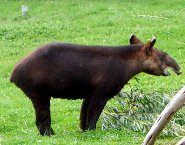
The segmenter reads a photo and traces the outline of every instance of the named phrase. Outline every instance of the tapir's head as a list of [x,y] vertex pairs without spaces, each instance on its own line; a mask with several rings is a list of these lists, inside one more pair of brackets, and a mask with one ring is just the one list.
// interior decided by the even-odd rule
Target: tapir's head
[[168,76],[170,75],[170,73],[166,70],[170,68],[178,75],[182,73],[179,66],[175,60],[166,53],[161,50],[157,49],[153,47],[156,41],[156,38],[154,37],[151,39],[145,44],[143,44],[133,33],[130,38],[130,44],[138,44],[140,43],[144,45],[141,45],[142,56],[140,57],[143,57],[142,62],[142,68],[146,73],[159,76],[159,75]]

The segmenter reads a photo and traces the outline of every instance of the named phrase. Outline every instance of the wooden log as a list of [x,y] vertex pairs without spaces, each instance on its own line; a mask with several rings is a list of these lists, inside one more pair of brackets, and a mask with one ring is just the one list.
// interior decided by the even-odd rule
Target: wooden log
[[143,145],[154,145],[155,142],[157,137],[173,116],[184,104],[185,102],[185,85],[172,99],[165,108],[159,116],[155,123],[153,125],[148,133],[145,138],[143,142]]
[[185,145],[185,137],[181,139],[176,145]]

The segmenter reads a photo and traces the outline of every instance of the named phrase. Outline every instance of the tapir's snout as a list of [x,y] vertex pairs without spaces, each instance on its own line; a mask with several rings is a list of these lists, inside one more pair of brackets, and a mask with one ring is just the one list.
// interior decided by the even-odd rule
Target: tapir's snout
[[170,76],[171,75],[169,71],[168,70],[168,69],[172,69],[177,75],[180,75],[182,72],[179,66],[178,68],[169,67],[165,69],[164,68],[163,75],[164,76]]
[[174,72],[178,75],[179,75],[183,72],[180,70],[175,71],[174,69]]
[[[172,57],[168,56],[166,60],[167,64],[167,68],[163,71],[167,73],[165,74],[169,73],[170,74],[167,70],[170,69],[174,70],[172,71],[174,72],[178,75],[180,75],[182,72],[180,66],[178,64]],[[166,75],[166,76],[167,76],[168,75]]]
[[176,64],[172,66],[173,71],[178,75],[180,75],[182,73],[181,69],[177,63],[174,63]]

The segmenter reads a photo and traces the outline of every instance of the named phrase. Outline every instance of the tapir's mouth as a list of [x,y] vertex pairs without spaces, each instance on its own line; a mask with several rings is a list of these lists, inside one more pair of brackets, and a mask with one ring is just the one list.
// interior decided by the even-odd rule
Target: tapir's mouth
[[173,69],[169,67],[168,66],[165,70],[164,68],[163,75],[164,76],[170,76],[171,75],[169,71],[167,70],[171,69],[178,75],[180,75],[182,72],[180,69],[178,70]]
[[170,68],[166,68],[165,70],[164,68],[163,75],[164,76],[170,76],[171,75],[168,70]]

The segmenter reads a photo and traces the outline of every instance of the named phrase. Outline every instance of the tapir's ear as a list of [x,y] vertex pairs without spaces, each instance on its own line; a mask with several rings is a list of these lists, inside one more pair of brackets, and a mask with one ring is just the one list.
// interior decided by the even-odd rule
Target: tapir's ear
[[156,41],[156,38],[154,36],[153,38],[149,40],[147,44],[145,45],[146,51],[147,54],[151,54],[153,47]]
[[134,44],[143,43],[135,36],[137,35],[133,34],[130,36],[129,42],[130,40],[130,44]]

